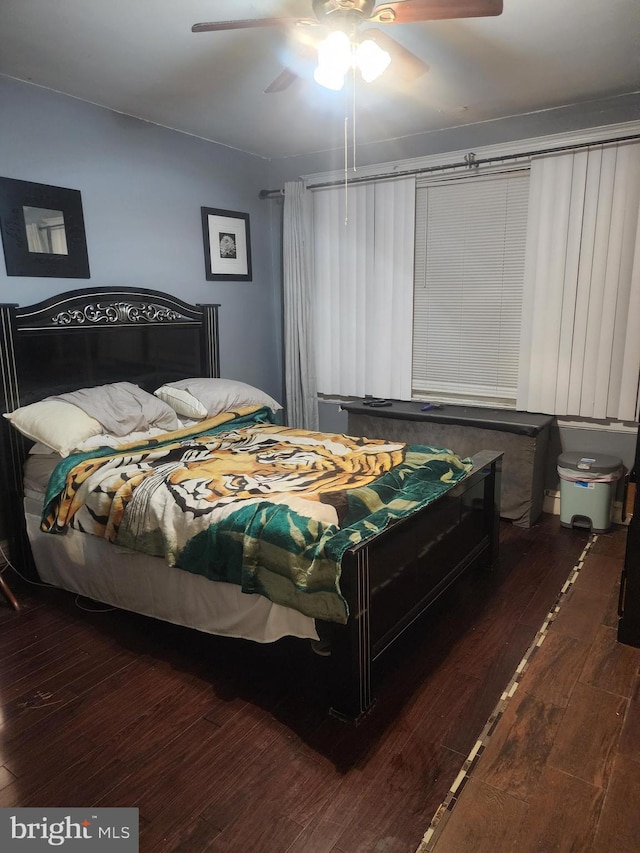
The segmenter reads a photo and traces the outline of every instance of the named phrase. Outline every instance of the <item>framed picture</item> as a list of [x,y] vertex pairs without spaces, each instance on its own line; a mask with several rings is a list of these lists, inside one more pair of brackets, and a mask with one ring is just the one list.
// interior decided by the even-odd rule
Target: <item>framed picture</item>
[[7,276],[22,276],[72,278],[90,278],[82,204],[80,191],[8,178],[0,178],[0,224]]
[[206,279],[213,281],[252,281],[249,215],[232,211],[203,207],[201,209],[205,257]]

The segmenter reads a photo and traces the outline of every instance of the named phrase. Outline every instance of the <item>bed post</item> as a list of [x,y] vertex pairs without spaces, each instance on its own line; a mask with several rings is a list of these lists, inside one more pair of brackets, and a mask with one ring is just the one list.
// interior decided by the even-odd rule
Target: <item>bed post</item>
[[374,702],[372,691],[371,670],[371,657],[372,647],[370,627],[370,597],[369,552],[366,544],[351,554],[345,554],[341,576],[341,591],[349,603],[350,613],[347,625],[334,627],[331,643],[331,677],[330,714],[343,720],[358,723],[372,707]]
[[198,304],[198,306],[203,312],[203,332],[204,336],[203,343],[203,362],[207,371],[206,376],[211,377],[220,377],[219,338],[218,315],[219,304]]
[[[26,444],[22,435],[12,428],[7,420],[2,416],[0,426],[0,435],[2,474],[2,498],[0,502],[0,512],[5,526],[9,549],[8,557],[19,565],[21,570],[35,577],[35,571],[26,539],[25,523],[22,508],[22,468],[26,453]],[[1,395],[0,404],[3,413],[12,411],[20,406],[20,397],[15,347],[17,326],[16,319],[17,304],[0,304],[0,347]]]
[[[495,452],[488,466],[489,475],[484,482],[485,495],[484,500],[485,526],[489,542],[486,559],[487,567],[492,567],[497,561],[499,554],[500,524],[500,513],[503,453]],[[491,456],[490,451],[485,452]]]

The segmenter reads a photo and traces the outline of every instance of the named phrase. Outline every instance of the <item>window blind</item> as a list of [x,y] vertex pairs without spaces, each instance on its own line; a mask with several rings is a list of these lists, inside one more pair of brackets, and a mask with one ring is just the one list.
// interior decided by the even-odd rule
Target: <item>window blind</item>
[[515,407],[517,391],[529,176],[527,168],[492,174],[444,180],[424,179],[418,182],[416,201],[416,244],[415,257],[412,386],[414,396]]
[[629,142],[583,151],[556,154],[538,158],[532,162],[529,243],[525,272],[526,290],[523,308],[519,409],[594,419],[636,420],[640,412],[638,381],[640,362],[640,142]]

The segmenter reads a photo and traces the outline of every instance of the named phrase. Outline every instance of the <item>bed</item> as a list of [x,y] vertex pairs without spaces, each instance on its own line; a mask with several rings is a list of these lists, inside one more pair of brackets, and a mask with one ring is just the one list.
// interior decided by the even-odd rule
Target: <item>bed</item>
[[[308,575],[299,568],[316,543],[300,539],[300,552],[288,557],[295,582],[280,579],[279,570],[264,574],[263,550],[253,566],[236,566],[230,577],[222,570],[206,575],[192,562],[177,568],[156,552],[135,553],[135,530],[121,545],[83,531],[84,523],[63,530],[61,507],[72,505],[77,494],[52,487],[52,476],[66,468],[77,472],[77,457],[54,458],[2,417],[0,434],[4,476],[2,513],[7,523],[10,553],[17,566],[54,585],[115,606],[210,633],[272,642],[285,635],[318,640],[318,627],[329,642],[330,713],[346,720],[359,721],[374,706],[376,662],[465,570],[490,567],[498,555],[501,453],[481,450],[460,467],[454,453],[437,448],[403,448],[346,436],[296,435],[262,399],[234,400],[227,411],[206,414],[196,423],[188,417],[136,441],[124,448],[85,447],[82,458],[84,474],[74,480],[93,484],[97,458],[119,468],[125,454],[127,464],[173,466],[177,457],[196,459],[204,442],[215,442],[217,461],[232,448],[282,454],[294,440],[305,447],[313,440],[313,453],[348,454],[358,460],[357,502],[349,492],[349,510],[333,505],[334,485],[312,498],[318,506],[349,520],[347,539],[342,529],[327,537],[315,566],[334,559],[339,570],[332,587],[321,581],[307,597],[297,580]],[[66,400],[80,389],[132,385],[155,398],[157,389],[183,387],[187,379],[219,379],[218,305],[192,305],[163,292],[134,288],[87,288],[64,293],[31,306],[0,305],[0,357],[3,413],[13,413],[50,398]],[[438,496],[424,496],[418,481],[412,500],[395,501],[393,518],[376,522],[361,511],[352,525],[350,512],[423,475],[425,467],[432,467],[446,486]],[[278,516],[292,529],[299,514],[278,507]],[[266,549],[267,534],[257,533],[251,541]],[[84,516],[100,516],[101,503]]]

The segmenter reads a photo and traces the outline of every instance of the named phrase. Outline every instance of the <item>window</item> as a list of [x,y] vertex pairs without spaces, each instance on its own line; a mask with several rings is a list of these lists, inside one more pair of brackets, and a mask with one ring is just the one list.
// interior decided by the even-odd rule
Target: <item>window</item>
[[476,176],[422,179],[417,185],[413,337],[412,394],[418,398],[515,408],[517,390],[529,182],[528,169],[520,169]]

